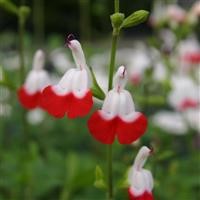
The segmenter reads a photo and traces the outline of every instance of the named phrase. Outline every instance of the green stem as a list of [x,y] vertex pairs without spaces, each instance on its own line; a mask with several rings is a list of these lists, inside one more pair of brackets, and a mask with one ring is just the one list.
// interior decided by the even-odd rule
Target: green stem
[[[115,62],[117,46],[117,43],[119,35],[119,31],[114,29],[113,28],[112,38],[112,42],[110,58],[109,73],[108,90],[108,91],[112,89],[113,79],[114,72],[115,66]],[[114,199],[113,190],[113,182],[112,157],[112,145],[108,145],[107,150],[107,158],[108,182],[108,200],[112,200]],[[114,0],[115,12],[115,13],[119,12],[119,0]]]
[[113,198],[113,185],[112,170],[112,145],[108,145],[107,149],[107,153],[108,167],[108,200],[112,200]]
[[111,90],[112,89],[113,79],[115,64],[116,50],[117,48],[118,34],[113,33],[116,31],[113,30],[112,42],[111,53],[110,58],[109,73],[109,79],[108,86],[108,90]]
[[[20,80],[20,84],[21,86],[24,82],[25,73],[24,58],[24,40],[25,24],[25,20],[20,14],[18,17],[18,24],[19,40],[19,51],[20,67],[19,72]],[[26,144],[28,139],[27,136],[27,127],[26,114],[26,110],[24,109],[22,109],[22,126],[23,124],[22,130],[24,142],[24,144]]]
[[115,0],[114,4],[115,8],[114,6],[115,10],[115,13],[119,12],[119,0]]
[[44,0],[34,0],[33,3],[33,20],[35,43],[35,48],[41,47],[40,48],[44,46],[44,39],[45,35],[44,26]]

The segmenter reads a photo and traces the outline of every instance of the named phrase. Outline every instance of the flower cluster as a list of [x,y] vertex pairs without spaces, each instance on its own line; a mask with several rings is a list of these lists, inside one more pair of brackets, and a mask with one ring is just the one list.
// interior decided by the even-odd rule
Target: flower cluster
[[[48,76],[46,72],[42,68],[44,64],[44,55],[41,50],[37,51],[33,63],[33,69],[29,74],[23,86],[18,91],[19,100],[24,107],[28,109],[32,109],[37,107],[41,107],[51,115],[57,118],[61,118],[66,115],[69,118],[83,117],[89,113],[93,105],[92,91],[89,87],[89,77],[85,57],[80,43],[70,35],[67,37],[67,45],[71,50],[77,68],[72,68],[67,70],[59,82],[55,85],[49,85]],[[118,69],[114,78],[114,88],[108,92],[103,103],[102,109],[94,112],[88,120],[88,127],[92,136],[97,140],[105,144],[112,144],[116,137],[121,144],[130,144],[139,138],[144,134],[147,127],[147,118],[141,113],[135,111],[135,106],[130,93],[126,90],[124,88],[128,79],[128,74],[126,68],[121,65]]]
[[[93,97],[91,89],[89,87],[89,77],[87,69],[88,69],[83,51],[80,43],[70,35],[67,39],[67,45],[71,50],[77,68],[72,68],[66,71],[63,76],[57,84],[51,85],[46,71],[42,69],[44,65],[44,54],[40,49],[36,52],[33,63],[33,68],[26,79],[25,83],[18,91],[19,102],[27,109],[31,109],[39,107],[43,109],[56,118],[61,118],[66,115],[69,118],[83,117],[89,113],[93,105]],[[128,80],[128,73],[126,67],[120,66],[117,71],[114,78],[114,87],[106,95],[101,109],[94,112],[90,117],[88,121],[88,127],[91,134],[98,141],[105,144],[112,144],[116,137],[120,144],[130,144],[140,138],[145,133],[147,126],[147,119],[144,114],[135,110],[135,106],[131,94],[124,88]],[[150,152],[150,151],[147,147],[143,147],[140,151],[137,157],[133,168],[130,173],[130,184],[129,193],[130,199],[145,199],[152,200],[153,198],[151,193],[152,187],[152,178],[149,172],[142,169],[144,163]]]

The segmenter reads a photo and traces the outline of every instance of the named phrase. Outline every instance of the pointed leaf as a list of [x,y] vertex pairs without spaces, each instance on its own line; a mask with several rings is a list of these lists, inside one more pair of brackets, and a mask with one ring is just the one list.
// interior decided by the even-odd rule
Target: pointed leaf
[[106,188],[106,184],[104,179],[104,175],[102,170],[100,166],[97,165],[95,171],[95,179],[94,186],[101,189],[105,189]]
[[92,78],[93,85],[91,89],[92,89],[92,92],[93,96],[94,96],[99,99],[102,100],[105,98],[105,94],[99,85],[97,81],[94,73],[92,67],[89,67],[89,68]]

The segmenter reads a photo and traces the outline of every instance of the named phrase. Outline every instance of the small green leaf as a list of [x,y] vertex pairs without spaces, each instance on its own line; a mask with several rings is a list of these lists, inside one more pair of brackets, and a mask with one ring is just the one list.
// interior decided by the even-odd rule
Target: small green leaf
[[103,100],[105,98],[105,94],[97,82],[95,75],[93,71],[92,67],[89,67],[89,68],[92,78],[93,85],[91,89],[92,91],[93,96],[101,100]]
[[106,184],[104,179],[104,175],[102,170],[100,166],[97,165],[95,171],[95,179],[94,186],[100,189],[102,189],[106,188]]
[[0,7],[7,11],[8,12],[12,13],[13,14],[18,15],[18,10],[17,6],[8,0],[0,0]]
[[129,186],[128,179],[128,175],[130,168],[128,168],[124,174],[122,179],[120,180],[119,181],[117,185],[118,188],[121,189],[128,188]]
[[138,25],[139,24],[144,22],[144,20],[145,22],[149,14],[149,12],[145,10],[139,10],[135,12],[134,12],[126,18],[124,20],[121,26],[121,28],[126,28]]
[[2,86],[6,87],[11,90],[16,90],[16,87],[15,86],[10,80],[6,74],[6,73],[2,66],[0,66],[0,86]]

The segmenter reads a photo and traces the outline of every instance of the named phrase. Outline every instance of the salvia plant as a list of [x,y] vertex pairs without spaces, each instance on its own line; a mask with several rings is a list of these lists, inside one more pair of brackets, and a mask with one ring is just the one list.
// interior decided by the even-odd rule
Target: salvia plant
[[[136,110],[131,94],[125,89],[129,74],[126,66],[116,66],[116,57],[117,45],[120,33],[123,29],[130,28],[146,21],[148,15],[148,11],[142,10],[137,11],[126,17],[125,14],[120,12],[119,0],[114,0],[114,5],[115,11],[110,17],[113,30],[112,35],[112,42],[110,56],[110,61],[108,69],[108,88],[105,94],[96,79],[92,66],[88,66],[82,47],[79,41],[75,38],[73,34],[69,34],[66,39],[66,45],[71,51],[75,64],[75,68],[68,69],[58,82],[52,86],[48,73],[44,69],[45,56],[43,50],[37,50],[34,56],[32,68],[24,79],[25,70],[24,69],[24,51],[23,42],[25,22],[30,11],[29,7],[23,6],[17,7],[9,1],[1,0],[0,4],[3,8],[17,16],[19,23],[19,41],[20,63],[20,79],[21,85],[18,89],[17,94],[20,104],[26,109],[31,110],[37,108],[41,108],[57,119],[65,117],[72,119],[84,117],[89,114],[89,119],[87,124],[89,132],[93,138],[105,145],[107,149],[107,177],[101,168],[97,165],[95,174],[96,174],[95,186],[101,189],[107,188],[107,199],[112,200],[115,198],[114,190],[113,175],[112,156],[113,152],[112,145],[115,140],[124,145],[131,144],[140,138],[145,132],[147,128],[147,117],[142,113]],[[152,151],[149,147],[143,146],[139,151],[135,159],[133,166],[131,167],[125,180],[128,194],[130,200],[153,200],[153,196],[152,192],[153,186],[153,180],[151,172],[142,168]],[[91,114],[91,110],[94,104],[94,97],[102,101],[102,107]]]

